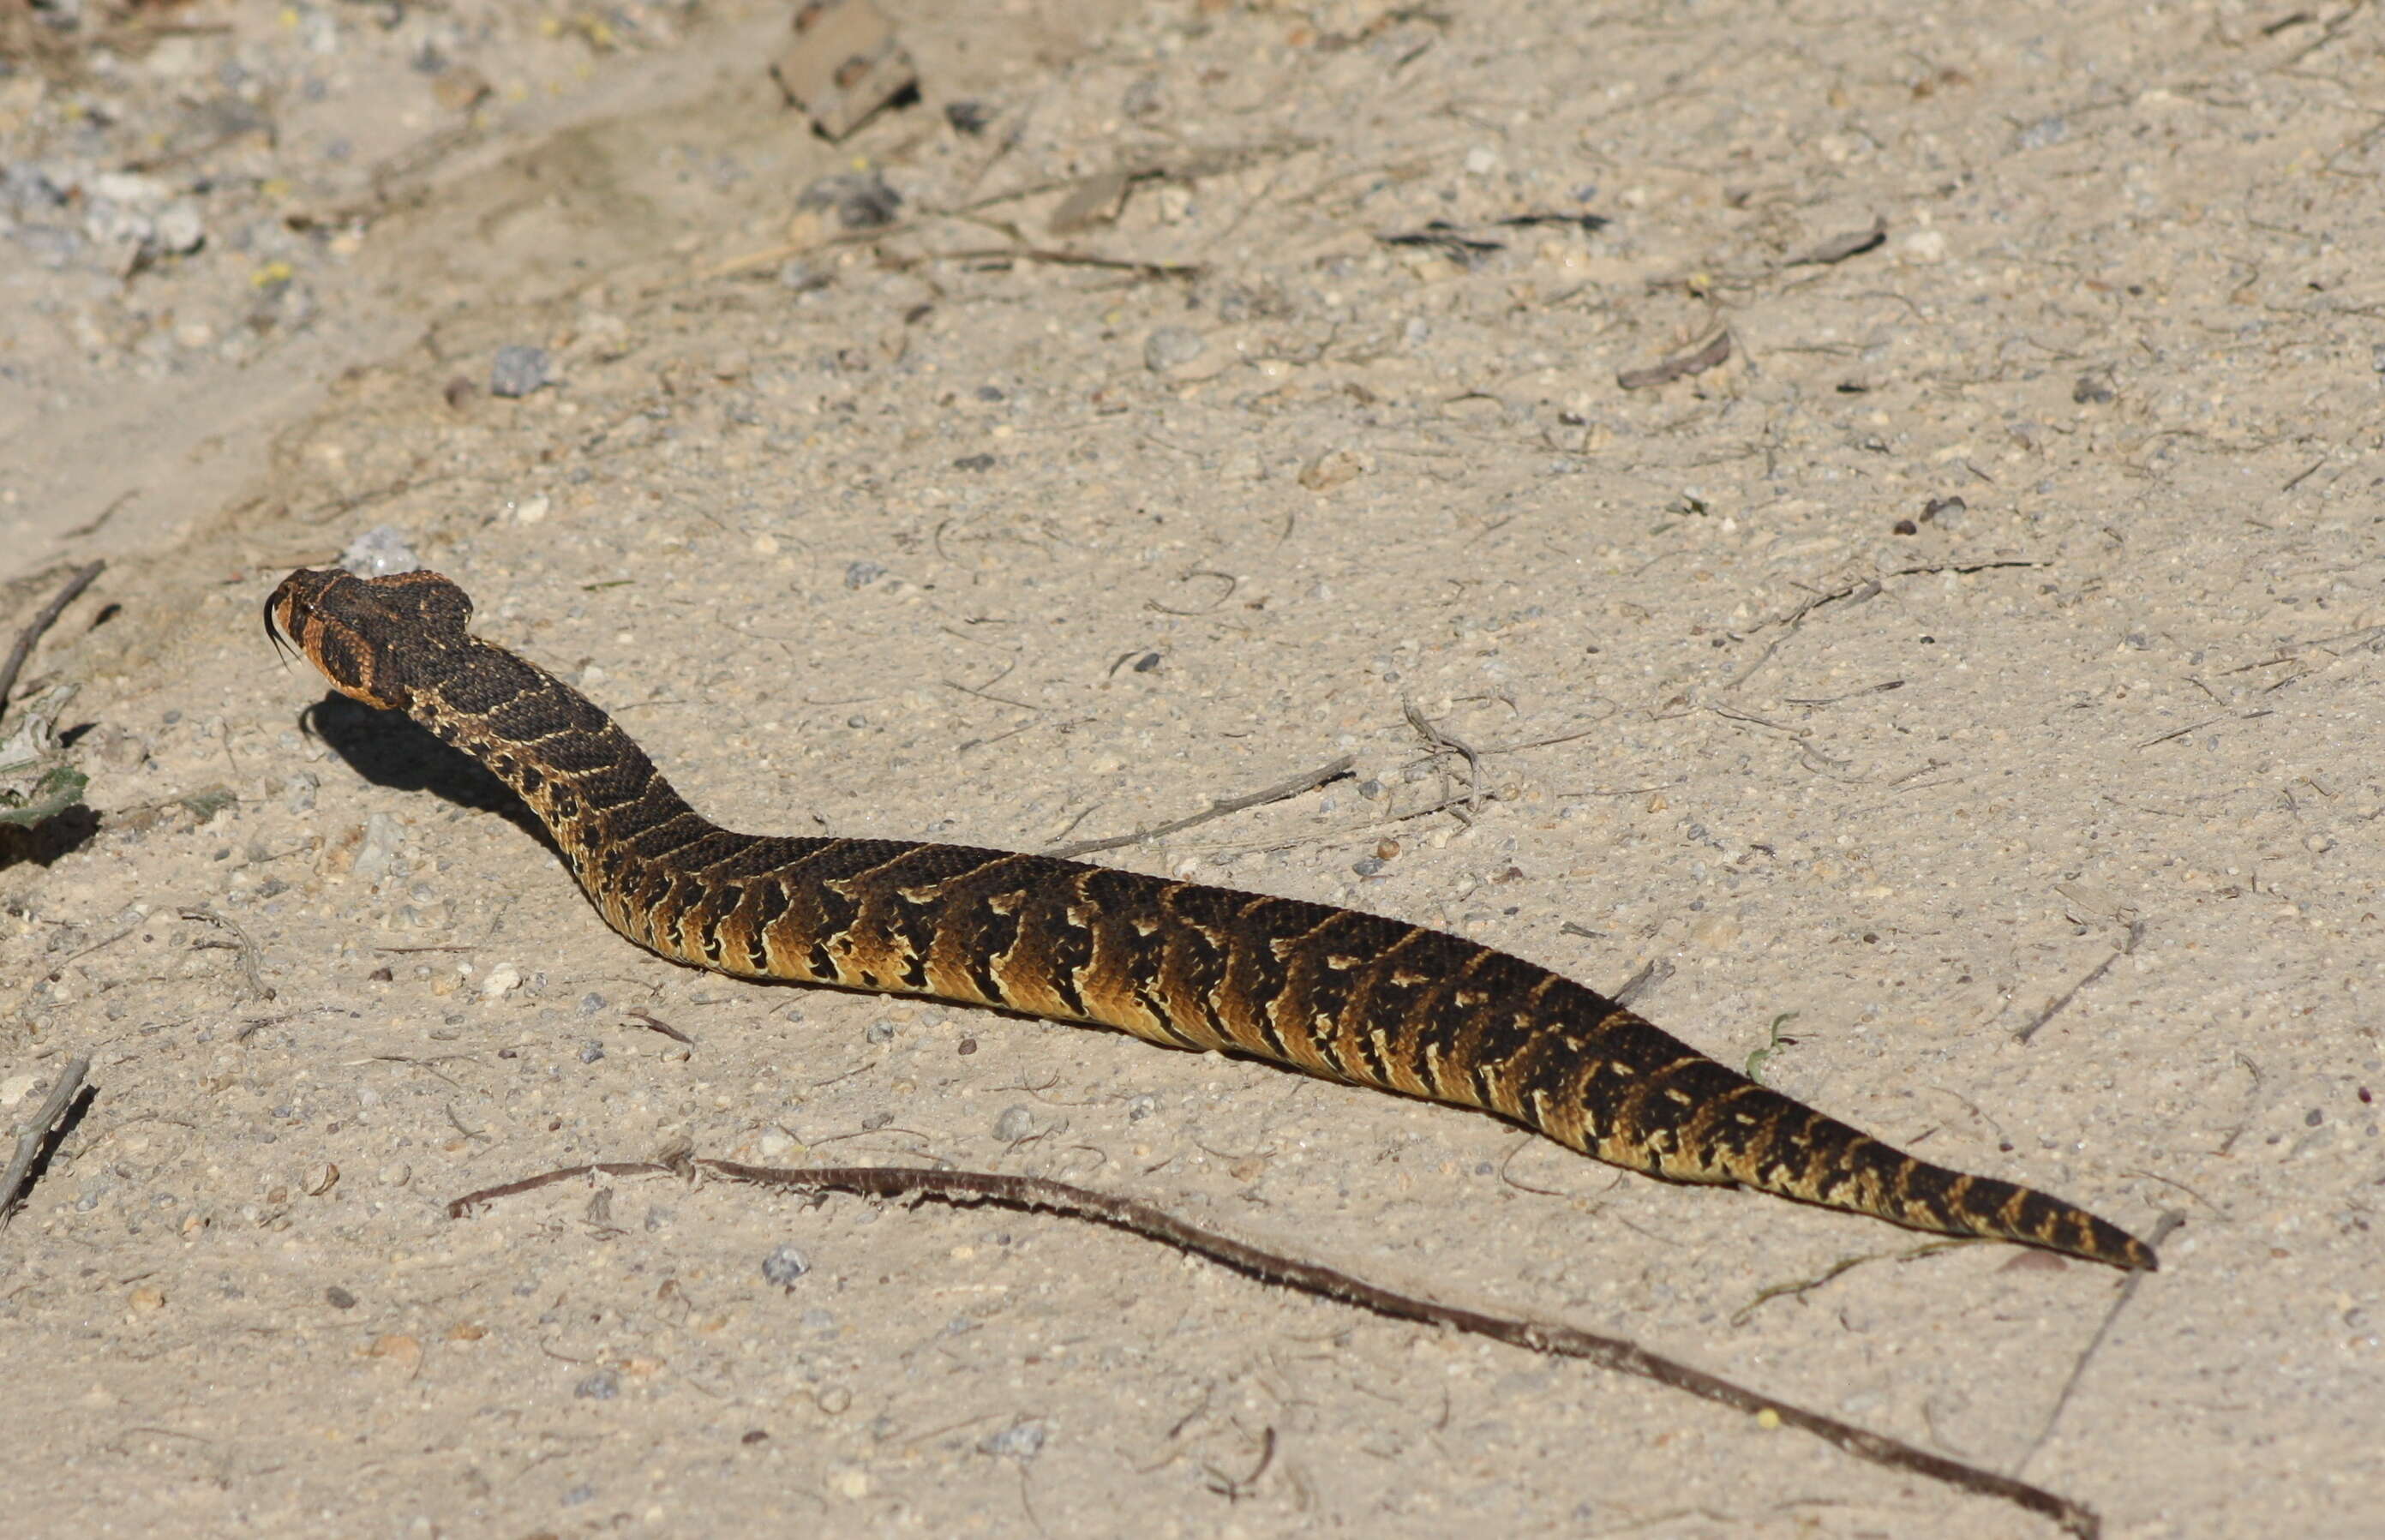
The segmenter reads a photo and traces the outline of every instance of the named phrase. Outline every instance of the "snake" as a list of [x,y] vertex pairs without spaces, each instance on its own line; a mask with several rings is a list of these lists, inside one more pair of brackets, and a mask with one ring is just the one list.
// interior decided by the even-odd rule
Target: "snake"
[[1729,1184],[1942,1234],[2002,1239],[2137,1271],[2157,1266],[2150,1246],[2078,1206],[2021,1184],[1926,1163],[1719,1063],[1593,989],[1523,958],[1453,933],[1357,910],[1033,854],[911,840],[751,834],[724,829],[690,806],[620,725],[579,690],[525,657],[469,633],[472,601],[458,584],[429,570],[376,577],[303,568],[282,581],[265,603],[268,639],[303,653],[340,695],[407,717],[504,781],[544,827],[579,885],[612,931],[667,959],[733,977],[925,997],[1120,1031],[1161,1046],[1248,1057],[1326,1079],[1487,1112],[1601,1161],[1680,1183]]

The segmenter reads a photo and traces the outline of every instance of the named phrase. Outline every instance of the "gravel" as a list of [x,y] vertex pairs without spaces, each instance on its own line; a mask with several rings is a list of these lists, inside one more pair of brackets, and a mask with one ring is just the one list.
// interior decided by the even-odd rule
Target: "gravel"
[[787,1289],[810,1270],[811,1264],[802,1252],[791,1244],[781,1244],[766,1256],[761,1264],[761,1271],[767,1282]]
[[499,348],[492,366],[489,387],[492,394],[503,398],[521,398],[555,382],[548,352],[541,347],[526,344],[511,344]]
[[378,525],[354,539],[341,553],[339,566],[360,576],[378,577],[420,570],[423,566],[403,532],[392,525]]

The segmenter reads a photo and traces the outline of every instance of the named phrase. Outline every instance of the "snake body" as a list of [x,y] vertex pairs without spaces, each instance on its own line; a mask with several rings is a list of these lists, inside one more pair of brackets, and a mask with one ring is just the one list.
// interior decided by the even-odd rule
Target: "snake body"
[[2003,1238],[2135,1270],[2156,1265],[2150,1246],[2076,1206],[2029,1188],[1924,1163],[1729,1070],[1584,985],[1521,958],[1449,933],[1352,910],[1032,855],[913,841],[754,835],[724,830],[691,808],[619,725],[574,688],[515,653],[468,634],[471,601],[456,583],[427,570],[374,579],[302,569],[283,581],[266,604],[268,635],[293,642],[342,695],[408,716],[505,780],[546,827],[580,884],[613,930],[669,959],[734,976],[918,995],[1118,1029],[1165,1046],[1242,1054],[1334,1080],[1485,1110],[1615,1165],[1684,1183],[1731,1183],[1938,1233]]

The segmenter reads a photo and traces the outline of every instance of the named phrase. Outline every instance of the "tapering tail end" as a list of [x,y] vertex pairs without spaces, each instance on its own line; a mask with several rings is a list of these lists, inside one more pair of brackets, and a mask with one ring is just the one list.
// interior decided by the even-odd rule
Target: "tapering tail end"
[[1771,1190],[1835,1207],[1852,1208],[1925,1231],[2014,1241],[2131,1271],[2154,1271],[2158,1260],[2152,1247],[2121,1229],[2071,1203],[2026,1186],[1929,1164],[1783,1097],[1784,1106],[1807,1125],[1793,1141],[1804,1158],[1796,1178]]
[[1679,1180],[1729,1183],[1833,1208],[1865,1213],[1923,1231],[2014,1241],[2131,1271],[2154,1271],[2158,1260],[2151,1246],[2064,1199],[2001,1180],[1965,1173],[1924,1162],[1687,1050],[1614,1110],[1592,1154]]
[[2010,1183],[1947,1171],[1875,1144],[1896,1171],[1893,1189],[1921,1226],[2022,1242],[2131,1271],[2156,1271],[2158,1258],[2152,1246],[2099,1217],[2053,1196]]

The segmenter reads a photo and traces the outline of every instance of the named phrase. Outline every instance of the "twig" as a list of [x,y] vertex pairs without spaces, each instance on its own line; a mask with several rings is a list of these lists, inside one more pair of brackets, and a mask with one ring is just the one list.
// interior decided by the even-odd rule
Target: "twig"
[[190,920],[206,922],[229,932],[235,939],[239,959],[249,991],[257,999],[268,1001],[276,999],[276,991],[263,982],[259,966],[257,946],[248,933],[235,922],[206,908],[179,909],[180,918]]
[[1125,835],[1076,842],[1053,848],[1046,854],[1066,858],[1133,845],[1146,840],[1167,836],[1216,819],[1255,807],[1292,797],[1350,774],[1355,758],[1345,754],[1316,769],[1246,795],[1215,801],[1206,810],[1150,829]]
[[2062,1010],[2082,991],[2098,981],[2120,958],[2133,952],[2143,933],[2143,924],[2142,920],[2131,924],[2128,939],[2101,963],[2057,998],[2051,1002],[2032,1020],[2015,1033],[2015,1041],[2026,1045],[2035,1033]]
[[1209,1489],[1233,1502],[1252,1494],[1259,1481],[1272,1465],[1277,1452],[1278,1435],[1274,1426],[1270,1425],[1264,1430],[1259,1457],[1255,1467],[1246,1477],[1233,1478],[1211,1466],[1205,1465],[1205,1474]]
[[1482,797],[1482,772],[1480,754],[1471,746],[1427,719],[1410,698],[1403,697],[1403,711],[1406,720],[1430,748],[1439,753],[1456,753],[1466,760],[1470,779],[1467,811],[1465,820],[1469,828],[1475,820]]
[[1617,376],[1617,386],[1628,391],[1657,386],[1708,370],[1727,361],[1731,354],[1734,339],[1727,328],[1691,351],[1666,358],[1654,365],[1622,370]]
[[[2013,1468],[2017,1474],[2050,1439],[2062,1414],[2082,1379],[2091,1360],[2100,1348],[2118,1317],[2149,1273],[2134,1270],[2128,1274],[2103,1321],[2079,1358],[2035,1439]],[[2157,1250],[2184,1221],[2184,1215],[2173,1210],[2163,1213],[2152,1230],[2148,1243]]]
[[0,1173],[0,1225],[4,1225],[14,1212],[21,1193],[28,1183],[34,1164],[55,1124],[63,1117],[80,1091],[91,1062],[88,1056],[77,1056],[65,1065],[58,1079],[32,1121],[20,1130],[16,1148],[4,1175]]
[[94,560],[77,570],[52,599],[19,633],[5,664],[0,666],[0,707],[5,707],[8,696],[39,638],[57,620],[63,610],[96,579],[106,566],[105,560]]
[[1885,242],[1887,228],[1884,217],[1876,217],[1874,223],[1867,229],[1842,233],[1824,241],[1800,255],[1789,258],[1782,266],[1790,268],[1811,265],[1832,265],[1879,247]]
[[694,1046],[694,1039],[682,1031],[642,1008],[631,1008],[626,1011],[627,1015],[644,1026],[683,1045]]
[[996,259],[1022,259],[1053,265],[1082,267],[1130,272],[1145,279],[1192,279],[1200,277],[1207,270],[1202,264],[1179,264],[1117,258],[1063,249],[1022,244],[1004,247],[980,248],[923,254],[928,260],[964,261]]
[[2281,494],[2293,491],[2299,484],[2326,465],[2331,457],[2331,453],[2321,457],[2301,472],[2284,483],[2280,489]]
[[2097,1540],[2101,1520],[2092,1509],[2042,1488],[1898,1441],[1759,1393],[1620,1339],[1559,1324],[1490,1314],[1383,1287],[1323,1264],[1291,1258],[1207,1231],[1144,1203],[1043,1178],[968,1171],[891,1168],[771,1169],[696,1158],[675,1164],[613,1162],[579,1166],[472,1193],[449,1204],[450,1216],[460,1218],[491,1201],[596,1171],[611,1174],[713,1172],[730,1179],[800,1193],[839,1191],[884,1199],[927,1199],[966,1208],[990,1204],[1106,1225],[1214,1262],[1265,1283],[1400,1320],[1480,1336],[1546,1356],[1577,1358],[1751,1414],[1764,1425],[1792,1425],[1860,1459],[1982,1496],[1997,1497],[2050,1519],[2080,1540]]
[[1613,1003],[1626,1007],[1655,984],[1669,979],[1676,970],[1674,963],[1666,959],[1653,959],[1643,965],[1609,996]]
[[[1867,601],[1881,593],[1881,578],[1945,574],[1972,575],[1982,571],[2010,568],[2029,569],[2050,566],[2046,561],[2013,558],[1967,561],[1958,560],[1909,566],[1882,574],[1856,579],[1833,590],[1812,596],[1786,615],[1757,621],[1742,633],[1744,638],[1773,625],[1794,631],[1811,612],[1842,600]],[[1769,650],[1729,686],[1735,689],[1771,656]]]
[[1777,1297],[1803,1298],[1805,1295],[1830,1283],[1846,1272],[1869,1262],[1885,1259],[1909,1261],[1947,1250],[1977,1244],[1971,1237],[1932,1242],[1901,1251],[1859,1254],[1843,1257],[1818,1274],[1800,1281],[1767,1285],[1730,1316],[1731,1326],[1743,1327],[1760,1307]]
[[2224,720],[2247,721],[2274,714],[2273,710],[2264,709],[2246,713],[2232,719],[2226,716],[2216,716],[2161,735],[2136,745],[2140,749],[2149,748],[2184,737]]
[[994,703],[1041,713],[1049,709],[1008,697],[998,696],[990,693],[991,686],[997,684],[1018,667],[1018,658],[1014,659],[983,686],[975,686],[948,679],[942,681],[946,686]]

